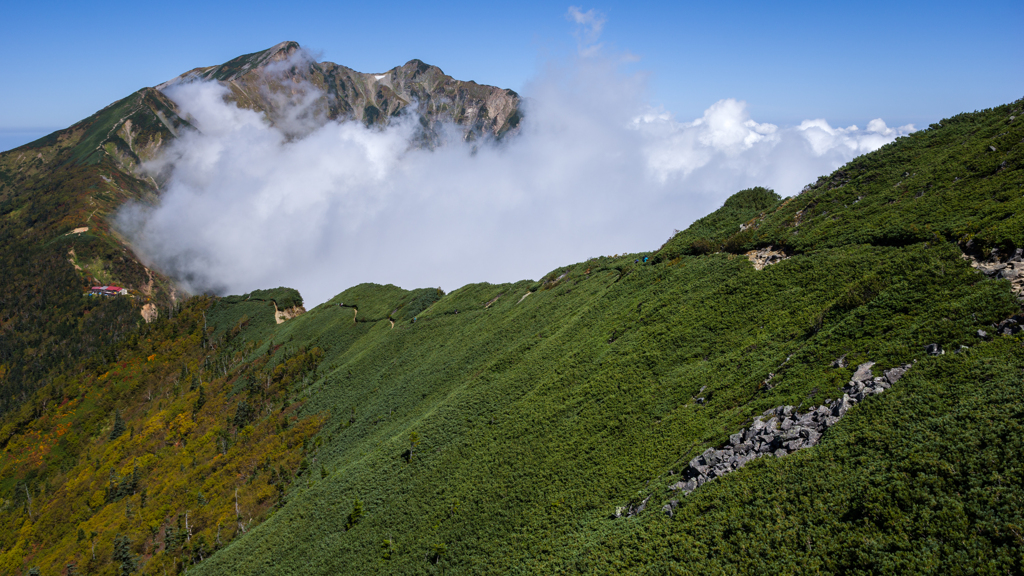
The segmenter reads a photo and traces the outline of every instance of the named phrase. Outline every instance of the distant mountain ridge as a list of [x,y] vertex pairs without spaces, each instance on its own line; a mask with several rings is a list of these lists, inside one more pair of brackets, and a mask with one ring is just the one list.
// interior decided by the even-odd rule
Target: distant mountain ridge
[[350,68],[330,62],[317,62],[305,54],[298,42],[286,41],[266,50],[241,56],[218,66],[196,68],[156,87],[160,91],[176,84],[198,81],[216,81],[227,87],[232,94],[228,99],[241,107],[273,113],[279,105],[272,96],[303,82],[308,82],[323,92],[318,103],[328,120],[358,120],[367,125],[386,125],[393,117],[411,109],[428,129],[440,122],[449,122],[462,126],[467,137],[474,138],[485,135],[500,136],[517,129],[521,119],[519,95],[511,90],[453,79],[439,68],[415,59],[380,74],[358,72]]
[[[164,91],[175,84],[214,80],[229,89],[228,101],[263,114],[272,123],[293,91],[312,91],[317,121],[358,121],[370,126],[385,126],[402,113],[417,114],[421,130],[414,144],[429,147],[440,143],[440,124],[461,127],[464,139],[499,138],[519,130],[520,96],[510,90],[457,80],[416,59],[382,74],[365,74],[330,62],[315,63],[296,42],[282,42],[267,50],[241,56],[220,65],[196,68],[155,87],[145,87],[67,128],[0,154],[0,262],[7,273],[0,278],[0,290],[7,295],[0,304],[0,315],[6,328],[0,344],[0,381],[0,414],[8,410],[7,399],[31,393],[73,348],[79,356],[98,352],[94,344],[116,336],[139,316],[139,310],[95,315],[122,326],[84,329],[82,319],[89,309],[127,305],[122,303],[94,301],[83,306],[77,296],[94,284],[113,284],[127,288],[147,308],[147,321],[156,310],[171,311],[181,295],[173,280],[146,266],[125,237],[112,228],[110,218],[128,201],[157,202],[165,175],[148,175],[137,170],[142,163],[157,158],[182,131],[198,128]],[[46,312],[28,313],[40,298],[50,298]],[[39,294],[40,285],[55,295]]]

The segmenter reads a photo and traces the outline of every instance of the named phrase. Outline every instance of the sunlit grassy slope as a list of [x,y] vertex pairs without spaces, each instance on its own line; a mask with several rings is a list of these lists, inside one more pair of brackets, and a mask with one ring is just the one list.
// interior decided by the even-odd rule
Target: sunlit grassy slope
[[[293,391],[308,414],[330,413],[309,471],[275,515],[195,568],[201,574],[669,572],[985,572],[1022,570],[1021,386],[1024,354],[1018,335],[979,340],[976,332],[1021,310],[1006,280],[990,280],[971,268],[961,252],[1023,247],[1022,162],[1021,102],[957,117],[852,162],[799,196],[782,202],[761,190],[745,191],[717,212],[672,239],[645,265],[631,257],[597,259],[557,269],[539,282],[465,286],[408,315],[420,295],[390,286],[359,285],[284,325],[261,323],[238,332],[226,347],[264,355],[270,342],[325,351],[316,371]],[[782,459],[763,459],[686,497],[672,519],[659,512],[686,461],[710,446],[718,446],[763,410],[779,405],[812,406],[836,397],[858,363],[873,360],[879,369],[917,361],[891,392],[858,405],[816,446]],[[757,272],[742,252],[769,245],[785,249],[790,258]],[[224,301],[212,314],[220,328],[236,325],[245,312]],[[651,504],[639,517],[611,519],[616,507],[651,496]],[[949,354],[928,358],[924,346],[940,342]],[[844,354],[850,367],[831,367]]]
[[[296,290],[277,288],[215,299],[197,298],[147,326],[111,332],[88,355],[53,340],[47,347],[1,343],[46,369],[21,404],[0,418],[0,571],[54,573],[340,574],[761,573],[1020,573],[1024,568],[1022,449],[1024,350],[1022,335],[997,335],[991,325],[1022,311],[1009,281],[989,279],[963,256],[1011,255],[1024,245],[1024,134],[1020,102],[953,118],[855,160],[790,199],[761,188],[742,191],[652,253],[593,259],[554,270],[538,281],[469,285],[452,292],[361,284],[296,318],[278,324],[273,311],[302,304]],[[857,404],[817,445],[782,458],[763,458],[684,497],[670,489],[691,457],[722,443],[767,408],[790,404],[805,409],[837,397],[859,363],[871,360],[877,371],[913,361],[913,367],[890,391]],[[87,329],[114,315],[135,313],[126,300],[92,303],[86,316],[63,315]],[[756,271],[745,252],[770,247],[789,258]],[[38,296],[24,313],[42,324],[56,304]],[[649,499],[645,512],[613,519],[616,508]],[[660,510],[673,497],[682,500],[671,518]],[[33,212],[20,208],[0,216],[13,222]],[[935,358],[923,351],[934,342],[948,352]],[[36,278],[18,267],[19,283]]]

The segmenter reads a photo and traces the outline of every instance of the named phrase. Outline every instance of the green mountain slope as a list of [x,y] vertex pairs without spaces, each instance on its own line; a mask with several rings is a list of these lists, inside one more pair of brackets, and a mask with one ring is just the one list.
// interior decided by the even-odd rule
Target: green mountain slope
[[[109,218],[124,202],[154,198],[154,182],[133,172],[138,163],[154,156],[185,122],[175,115],[173,103],[154,89],[143,89],[67,129],[0,155],[0,261],[4,270],[0,284],[0,414],[17,406],[37,389],[84,358],[95,355],[137,327],[143,305],[165,311],[174,299],[174,286],[161,274],[147,269],[111,225]],[[81,296],[96,284],[124,286],[132,291],[131,298],[99,299]]]
[[[763,189],[744,190],[652,254],[596,259],[559,268],[538,281],[468,285],[450,293],[362,284],[295,318],[280,322],[274,312],[302,302],[287,288],[188,303],[176,319],[162,319],[108,347],[85,369],[73,354],[19,410],[5,415],[1,521],[5,571],[58,573],[70,562],[96,573],[183,571],[206,574],[462,573],[466,574],[840,572],[1018,573],[1024,569],[1021,464],[1024,346],[1018,276],[1021,266],[1024,131],[1018,103],[955,117],[853,161],[786,201]],[[691,458],[725,444],[767,410],[788,405],[801,412],[839,398],[859,365],[874,361],[874,375],[905,363],[913,366],[892,388],[851,408],[813,447],[758,459],[685,495],[677,486]],[[67,422],[80,422],[76,435],[65,441]]]
[[[797,198],[769,207],[762,192],[746,192],[666,245],[653,264],[635,263],[635,258],[594,260],[554,271],[541,284],[471,285],[447,295],[415,318],[390,326],[385,314],[410,295],[388,287],[358,286],[295,320],[273,328],[273,339],[320,347],[326,352],[314,379],[298,394],[309,399],[304,410],[331,412],[315,462],[328,472],[294,488],[286,505],[260,527],[197,567],[200,573],[515,573],[642,571],[960,571],[1021,569],[1020,524],[1019,388],[1024,360],[1019,333],[986,340],[977,333],[1021,310],[1007,279],[990,280],[972,267],[957,244],[1012,253],[1024,243],[1013,206],[1021,197],[1019,103],[958,118],[854,161]],[[788,405],[807,408],[839,396],[858,363],[876,361],[875,371],[917,361],[890,393],[865,401],[827,432],[821,444],[783,459],[763,458],[684,497],[670,488],[689,459],[724,442],[767,408]],[[785,247],[789,258],[757,271],[745,257],[727,252],[686,256],[694,237],[741,252],[770,244]],[[613,518],[616,508],[651,498],[647,511],[632,518]],[[931,175],[908,190],[889,180],[906,172]],[[681,500],[672,519],[659,510],[668,499]],[[950,353],[931,358],[924,347],[935,342]],[[338,301],[360,307],[354,318]],[[355,500],[363,515],[351,524]],[[740,239],[721,233],[731,226]]]

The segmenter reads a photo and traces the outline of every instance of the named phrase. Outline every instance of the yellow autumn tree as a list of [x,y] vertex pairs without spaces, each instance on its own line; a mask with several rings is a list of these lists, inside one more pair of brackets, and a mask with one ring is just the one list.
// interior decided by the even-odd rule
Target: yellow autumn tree
[[176,443],[185,439],[188,435],[196,426],[195,422],[185,413],[181,413],[172,420],[168,426],[168,439]]

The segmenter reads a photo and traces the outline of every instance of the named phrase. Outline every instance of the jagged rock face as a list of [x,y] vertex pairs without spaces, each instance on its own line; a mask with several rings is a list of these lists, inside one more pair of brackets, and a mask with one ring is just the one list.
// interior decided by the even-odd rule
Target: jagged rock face
[[190,127],[189,122],[181,117],[177,105],[161,92],[152,88],[144,88],[123,101],[124,115],[117,118],[111,118],[115,123],[106,131],[107,138],[97,146],[94,152],[104,151],[119,164],[124,173],[136,174],[136,168],[142,163],[158,156],[164,145],[173,140],[183,128]]
[[430,138],[436,138],[436,126],[440,121],[460,125],[467,140],[486,135],[499,137],[518,128],[521,117],[519,109],[520,98],[514,91],[455,79],[444,74],[440,68],[414,60],[381,74],[363,73],[329,62],[316,62],[304,57],[296,42],[284,42],[265,51],[238,57],[222,65],[195,69],[157,87],[161,89],[178,83],[205,80],[219,81],[231,91],[230,99],[241,107],[264,111],[272,122],[284,115],[282,107],[309,94],[309,87],[315,87],[315,103],[310,103],[310,114],[322,120],[358,120],[367,125],[386,125],[403,111],[414,111]]

